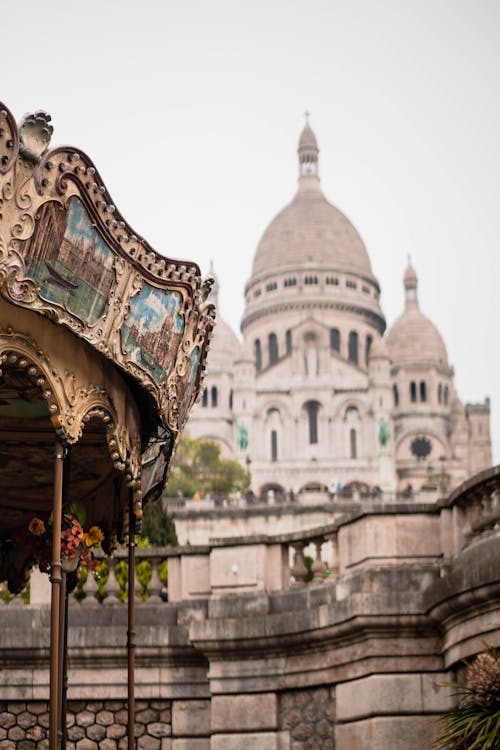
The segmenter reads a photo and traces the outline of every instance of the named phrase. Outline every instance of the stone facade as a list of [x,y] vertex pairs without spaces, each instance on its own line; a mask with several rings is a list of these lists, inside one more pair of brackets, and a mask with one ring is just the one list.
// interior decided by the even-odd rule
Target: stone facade
[[410,265],[404,276],[405,310],[388,332],[380,301],[381,290],[362,239],[348,219],[322,195],[318,173],[318,146],[312,130],[306,125],[299,143],[299,186],[295,197],[266,228],[255,255],[252,273],[245,290],[245,309],[241,325],[243,344],[219,315],[209,359],[205,390],[187,428],[192,436],[218,441],[224,454],[233,456],[251,469],[253,490],[257,495],[294,493],[303,502],[311,492],[347,486],[377,487],[387,493],[398,491],[444,494],[469,476],[491,465],[489,403],[462,405],[454,386],[454,375],[441,334],[419,308],[416,273]]

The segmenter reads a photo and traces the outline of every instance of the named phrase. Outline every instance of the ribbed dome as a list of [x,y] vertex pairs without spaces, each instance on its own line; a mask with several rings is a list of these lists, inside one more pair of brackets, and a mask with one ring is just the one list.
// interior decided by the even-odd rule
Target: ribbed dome
[[430,362],[447,366],[448,362],[446,348],[440,333],[431,321],[420,310],[417,298],[417,276],[415,271],[409,264],[404,276],[404,282],[406,297],[405,311],[395,322],[386,335],[385,339],[390,358],[394,364],[406,364],[424,362]]
[[372,270],[367,252],[359,234],[347,218],[336,208],[328,202],[320,191],[303,191],[299,190],[293,201],[278,214],[265,231],[258,246],[254,260],[252,275],[254,277],[262,273],[311,264],[337,271],[353,271],[372,278]]

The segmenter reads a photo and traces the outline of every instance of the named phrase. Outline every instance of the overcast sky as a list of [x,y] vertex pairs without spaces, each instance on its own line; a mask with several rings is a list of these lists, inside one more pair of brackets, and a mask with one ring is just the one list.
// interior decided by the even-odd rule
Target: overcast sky
[[381,301],[389,326],[403,309],[402,275],[409,253],[418,274],[421,307],[442,332],[456,376],[456,386],[463,401],[480,401],[491,395],[495,461],[500,460],[500,351],[497,332],[500,316],[498,310],[500,218],[500,3],[495,0],[192,0],[106,0],[26,2],[9,5],[2,15],[2,68],[0,97],[17,118],[34,109],[45,109],[53,115],[54,144],[71,143],[92,157],[121,213],[161,254],[197,261],[205,274],[212,258],[220,281],[220,303],[223,316],[238,331],[243,308],[243,293],[259,238],[270,220],[295,194],[297,174],[297,143],[307,109],[319,143],[321,184],[328,199],[346,213],[363,237],[382,290]]

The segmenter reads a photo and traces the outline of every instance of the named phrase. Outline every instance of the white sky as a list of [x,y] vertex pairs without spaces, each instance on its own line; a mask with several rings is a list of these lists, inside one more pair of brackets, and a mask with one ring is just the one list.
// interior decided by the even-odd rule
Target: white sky
[[87,152],[96,164],[119,210],[139,234],[165,255],[197,261],[206,274],[212,258],[220,281],[220,303],[223,317],[238,330],[243,308],[243,293],[257,243],[268,222],[294,195],[297,173],[296,146],[307,108],[320,145],[320,172],[325,195],[348,215],[363,237],[383,292],[381,300],[389,325],[403,308],[402,276],[409,253],[419,276],[421,307],[443,333],[461,399],[478,402],[491,395],[495,461],[500,461],[500,349],[496,332],[500,316],[495,292],[499,287],[500,195],[500,3],[495,0],[146,0],[87,0],[81,3],[26,0],[9,6],[2,14],[2,69],[0,97],[17,118],[34,109],[47,109],[53,116],[54,144],[69,143]]

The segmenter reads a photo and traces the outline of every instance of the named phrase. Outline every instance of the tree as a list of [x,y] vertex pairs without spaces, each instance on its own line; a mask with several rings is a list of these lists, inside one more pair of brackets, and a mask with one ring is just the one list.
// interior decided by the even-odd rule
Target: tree
[[250,485],[251,478],[249,472],[239,463],[231,459],[224,459],[220,457],[220,448],[216,443],[187,437],[183,437],[179,442],[172,470],[164,493],[165,497],[174,497],[181,494],[185,497],[193,497],[196,492],[202,495],[210,494],[227,495],[233,492],[246,490]]
[[147,538],[152,546],[178,546],[178,541],[174,521],[170,515],[163,509],[161,499],[147,505],[144,511],[142,523],[142,536]]

